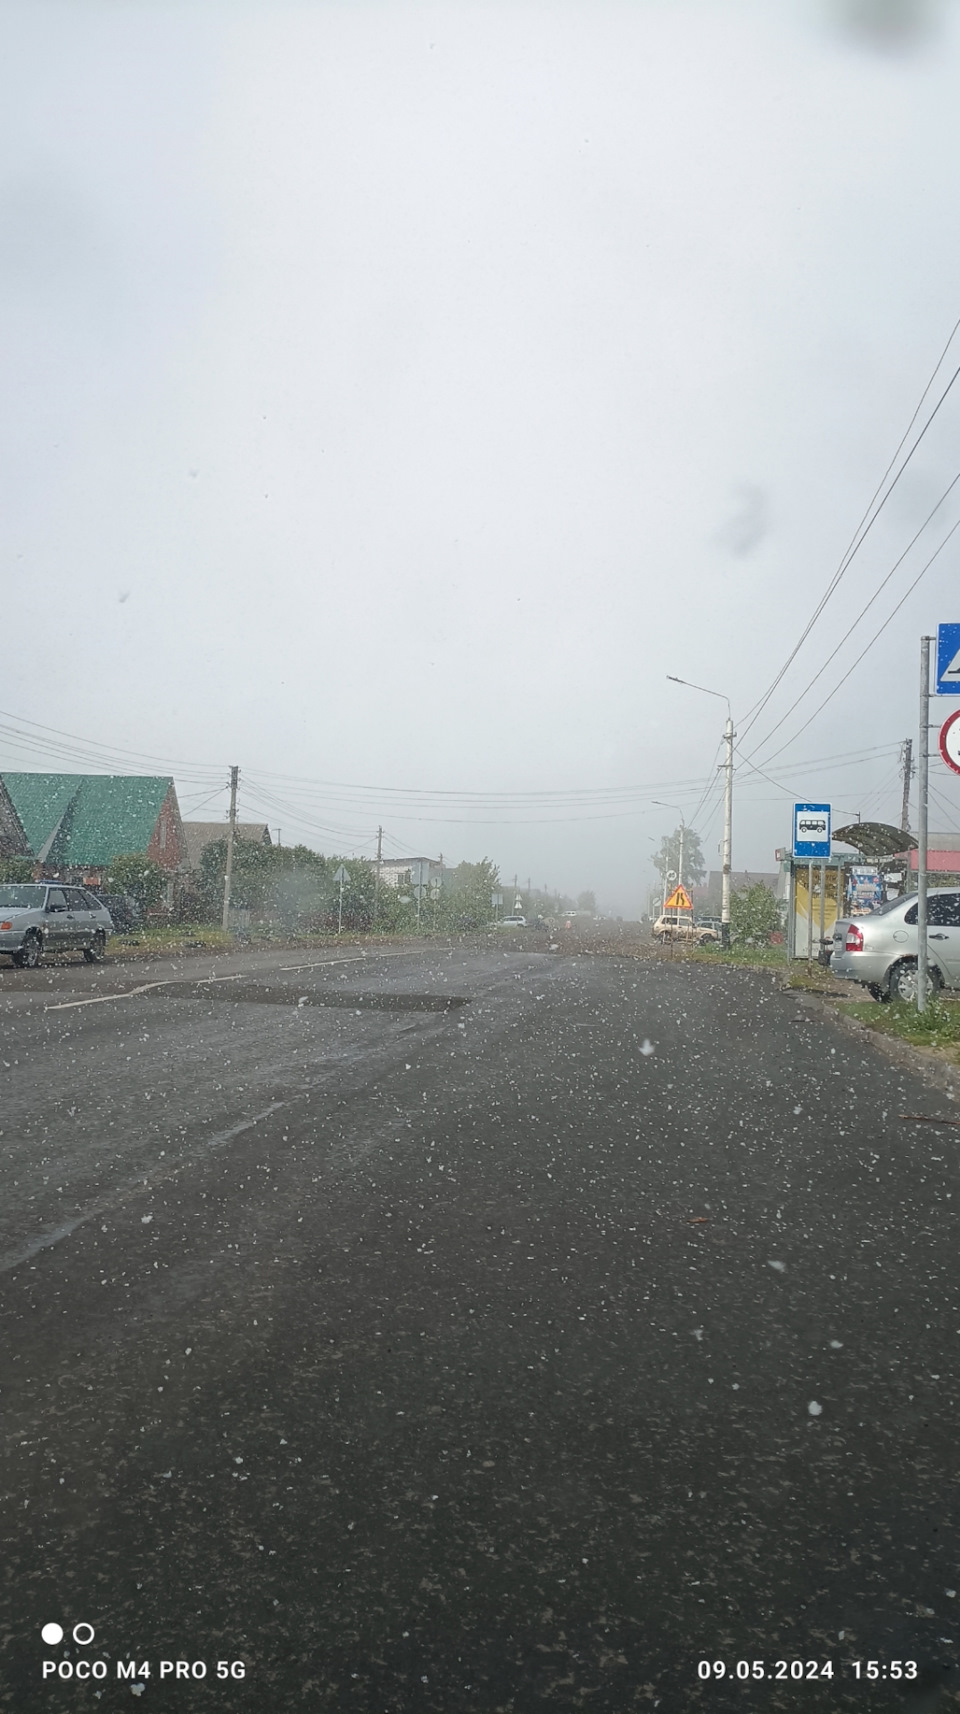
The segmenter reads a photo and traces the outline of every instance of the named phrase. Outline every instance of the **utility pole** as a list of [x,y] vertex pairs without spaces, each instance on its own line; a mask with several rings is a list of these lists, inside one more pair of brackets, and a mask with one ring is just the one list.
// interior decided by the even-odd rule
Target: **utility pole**
[[724,694],[679,678],[674,675],[666,675],[669,680],[719,698],[727,703],[728,713],[724,735],[726,754],[725,760],[724,825],[722,852],[721,938],[723,946],[728,946],[730,941],[730,901],[732,862],[733,757],[735,736],[729,699]]
[[679,848],[678,863],[678,886],[682,888],[683,884],[683,865],[685,824],[681,815],[681,822]]
[[721,934],[721,944],[726,947],[730,942],[730,903],[732,860],[733,759],[734,747],[734,732],[732,716],[728,713],[725,729],[726,756],[725,760],[724,823],[722,857]]
[[231,766],[229,823],[227,840],[226,864],[225,869],[222,926],[225,931],[229,929],[229,922],[234,840],[235,842],[237,795],[239,766]]
[[375,878],[374,923],[378,921],[379,909],[379,901],[381,882],[382,848],[382,841],[383,831],[382,826],[378,826],[377,833],[377,850]]
[[908,737],[904,742],[902,748],[902,759],[903,789],[900,826],[902,831],[907,831],[909,827],[909,806],[910,784],[913,771],[912,760],[912,740]]
[[929,669],[931,636],[922,636],[921,641],[918,772],[918,893],[917,916],[918,944],[917,975],[917,1013],[923,1013],[929,997],[927,918],[928,807],[929,715]]

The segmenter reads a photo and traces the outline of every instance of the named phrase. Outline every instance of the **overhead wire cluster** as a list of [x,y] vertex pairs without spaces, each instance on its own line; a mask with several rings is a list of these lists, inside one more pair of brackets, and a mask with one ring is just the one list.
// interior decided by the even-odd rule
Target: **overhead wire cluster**
[[[902,552],[873,588],[850,624],[777,720],[755,739],[749,756],[742,749],[743,741],[759,721],[825,612],[953,390],[960,373],[960,363],[953,368],[944,383],[942,373],[960,327],[958,320],[937,360],[909,422],[878,485],[816,607],[769,685],[740,721],[738,754],[742,762],[753,765],[762,754],[766,767],[787,751],[825,708],[860,665],[960,528],[960,516],[951,524],[875,631],[819,703],[772,753],[764,755],[774,737],[787,724],[855,634],[960,483],[960,469],[953,476]],[[932,392],[936,400],[927,409]]]
[[[687,825],[710,827],[719,808],[723,780],[715,759],[707,778],[669,779],[631,785],[524,791],[486,791],[360,784],[254,769],[241,774],[243,808],[306,832],[366,851],[375,843],[374,822],[388,816],[396,823],[427,827],[566,825],[577,822],[633,818],[650,810],[658,793],[695,805]],[[887,628],[960,527],[958,516],[851,664],[815,708],[771,754],[764,754],[849,642],[960,483],[958,469],[909,542],[874,588],[843,634],[786,709],[745,754],[742,740],[755,728],[822,617],[942,409],[960,374],[958,363],[927,408],[960,327],[957,320],[894,453],[816,607],[771,682],[741,721],[737,751],[740,767],[788,797],[799,776],[827,768],[858,766],[895,748],[889,745],[781,765],[775,776],[768,771],[827,706]],[[226,792],[225,765],[172,758],[98,742],[0,710],[0,746],[18,763],[35,769],[39,757],[97,772],[171,772],[182,785],[197,788],[184,797],[184,807],[193,815]]]

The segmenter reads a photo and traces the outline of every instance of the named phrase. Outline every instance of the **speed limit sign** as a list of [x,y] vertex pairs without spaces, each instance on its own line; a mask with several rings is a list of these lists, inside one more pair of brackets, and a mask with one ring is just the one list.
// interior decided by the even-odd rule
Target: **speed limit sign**
[[942,760],[956,773],[960,774],[960,710],[956,710],[944,723],[939,733],[939,747]]

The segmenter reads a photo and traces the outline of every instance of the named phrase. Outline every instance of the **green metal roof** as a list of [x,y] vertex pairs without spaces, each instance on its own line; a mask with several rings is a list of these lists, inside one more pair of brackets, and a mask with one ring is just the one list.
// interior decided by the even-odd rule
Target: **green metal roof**
[[33,854],[54,865],[103,866],[119,855],[145,851],[152,837],[163,802],[174,781],[168,777],[37,774],[4,773],[0,775],[23,825]]
[[70,805],[84,776],[69,775],[4,773],[2,779],[22,824],[32,853],[38,855]]

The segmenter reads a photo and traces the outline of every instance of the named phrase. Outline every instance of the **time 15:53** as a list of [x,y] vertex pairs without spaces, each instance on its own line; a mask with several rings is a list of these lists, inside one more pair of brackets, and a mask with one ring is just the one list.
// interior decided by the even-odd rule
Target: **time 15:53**
[[851,1663],[856,1679],[916,1679],[918,1675],[918,1666],[916,1661],[892,1661],[886,1664],[871,1660],[864,1661],[856,1660]]

